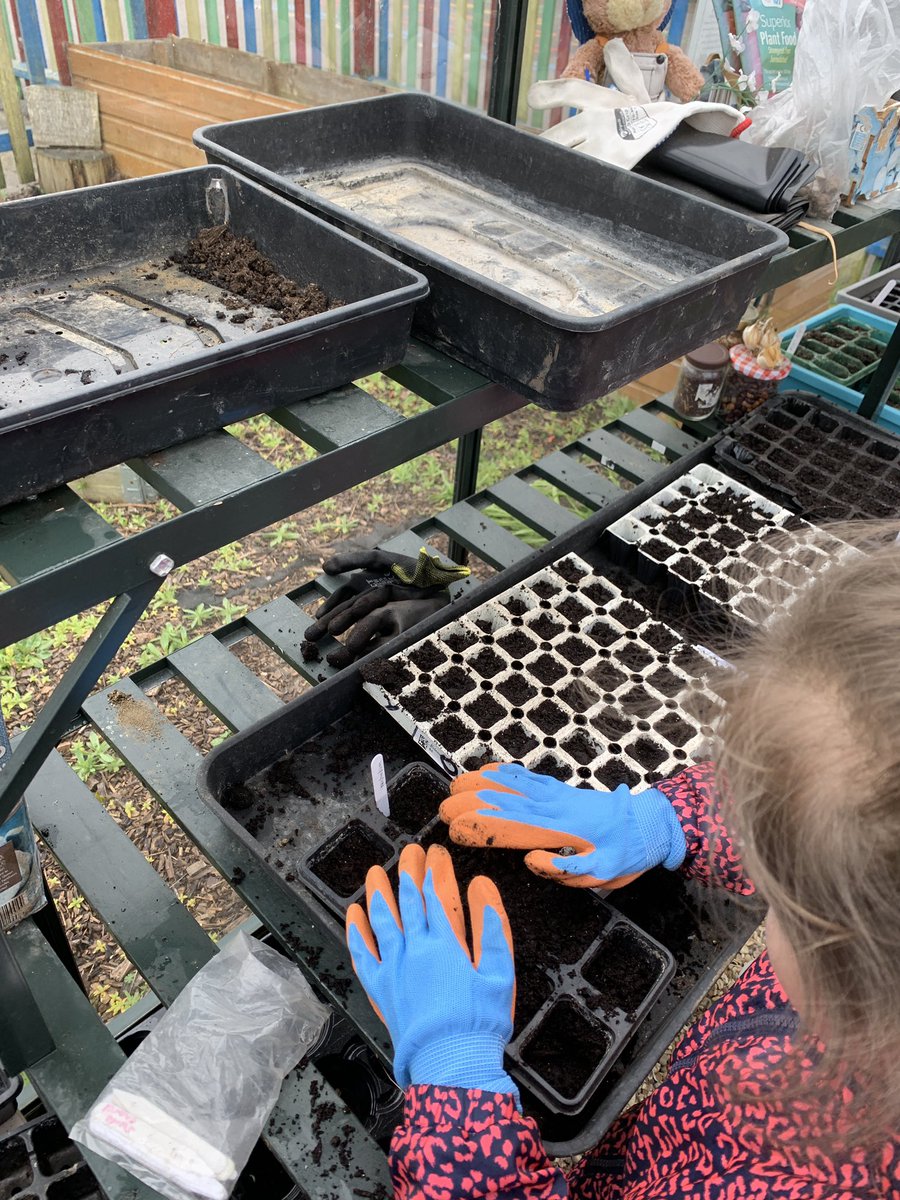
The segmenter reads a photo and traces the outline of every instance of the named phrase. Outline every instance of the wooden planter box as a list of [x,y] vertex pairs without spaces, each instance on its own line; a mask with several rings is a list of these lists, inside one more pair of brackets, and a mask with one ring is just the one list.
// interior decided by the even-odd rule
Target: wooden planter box
[[386,93],[388,87],[316,68],[280,63],[242,51],[175,37],[157,40],[69,45],[68,56],[73,85],[98,93],[104,149],[113,155],[122,177],[134,177],[205,164],[205,156],[191,143],[194,130],[209,123],[248,118]]

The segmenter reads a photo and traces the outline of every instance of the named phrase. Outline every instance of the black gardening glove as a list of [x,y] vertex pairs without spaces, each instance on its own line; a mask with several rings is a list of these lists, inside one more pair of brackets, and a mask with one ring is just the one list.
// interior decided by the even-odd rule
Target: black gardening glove
[[314,643],[327,634],[335,637],[354,627],[343,646],[326,657],[331,666],[344,667],[357,657],[373,650],[437,611],[450,601],[448,585],[469,575],[469,568],[443,562],[423,548],[417,559],[378,550],[355,552],[334,556],[322,565],[327,575],[349,574],[348,580],[323,602],[306,634],[307,641]]

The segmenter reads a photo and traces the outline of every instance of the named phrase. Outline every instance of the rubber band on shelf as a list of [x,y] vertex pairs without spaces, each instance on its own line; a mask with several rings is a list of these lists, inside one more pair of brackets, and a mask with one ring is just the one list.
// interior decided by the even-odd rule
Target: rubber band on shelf
[[838,282],[839,276],[838,253],[835,239],[831,232],[823,228],[807,222],[801,221],[797,223],[796,227],[819,235],[825,238],[829,242],[832,252],[834,271],[833,279],[829,282],[833,284]]

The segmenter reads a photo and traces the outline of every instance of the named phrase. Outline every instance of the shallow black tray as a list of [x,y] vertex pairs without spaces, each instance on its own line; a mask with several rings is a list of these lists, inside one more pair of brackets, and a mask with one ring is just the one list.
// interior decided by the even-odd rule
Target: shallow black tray
[[[456,105],[420,94],[407,93],[203,128],[194,137],[209,159],[238,169],[427,273],[433,290],[416,314],[416,333],[462,361],[549,409],[572,410],[734,327],[770,258],[788,245],[784,234],[762,223],[572,151]],[[379,188],[381,212],[401,228],[348,208],[348,198],[362,193],[348,172],[364,172],[366,186]],[[461,266],[442,253],[449,237],[477,248],[482,270]],[[610,297],[613,309],[581,308],[574,300],[590,274],[593,295]],[[317,191],[326,175],[350,189],[336,200]],[[409,230],[431,239],[428,249]]]
[[[370,758],[383,751],[389,776],[413,760],[425,761],[425,755],[363,689],[360,668],[385,652],[360,661],[265,720],[230,739],[205,759],[197,778],[201,796],[227,826],[267,865],[273,883],[289,894],[299,891],[308,905],[313,900],[301,877],[302,860],[340,823],[353,818],[361,798],[370,794]],[[759,922],[760,912],[677,874],[657,869],[607,899],[607,903],[675,955],[676,971],[587,1107],[576,1117],[554,1113],[525,1089],[525,1108],[539,1120],[544,1139],[553,1154],[575,1154],[595,1144],[623,1109],[721,971]],[[572,551],[594,564],[603,564],[599,542],[605,526],[712,454],[708,443],[569,532],[392,642],[386,653],[392,655]],[[305,767],[299,780],[312,799],[274,804],[272,813],[227,807],[221,801],[236,794],[239,802],[254,801],[239,791],[255,776],[282,760],[286,765],[291,751],[304,744],[313,749],[304,759],[321,767],[314,772]],[[643,588],[640,599],[652,608],[652,596]],[[556,901],[564,890],[555,888]]]
[[[524,855],[462,849],[449,841],[446,825],[437,818],[403,821],[404,830],[367,801],[350,822],[338,828],[309,855],[302,869],[303,881],[323,899],[342,925],[350,903],[364,902],[364,880],[348,895],[339,894],[321,878],[331,855],[339,855],[349,840],[364,839],[358,846],[369,865],[379,863],[396,878],[400,851],[410,843],[447,845],[454,859],[463,896],[470,878],[483,873],[495,878],[508,907],[517,959],[517,1013],[513,1039],[507,1049],[507,1065],[516,1077],[554,1113],[573,1115],[583,1110],[676,969],[672,954],[590,890],[572,889],[563,895],[555,884],[535,878],[524,865]],[[538,1045],[549,1023],[560,1020],[566,1043],[582,1047],[577,1060],[585,1069],[581,1084],[564,1094],[530,1058],[530,1049]],[[589,981],[593,964],[608,954],[610,971],[615,967],[618,955],[609,949],[610,940],[628,945],[644,972],[625,1005],[611,999]],[[417,763],[403,769],[388,782],[389,797],[402,785],[428,788],[437,800],[449,794],[449,779],[431,767]],[[526,946],[524,932],[540,911],[551,912],[560,923],[559,938],[539,938],[540,961],[535,960],[533,944]]]
[[[130,458],[161,449],[260,412],[307,398],[398,362],[405,353],[414,306],[428,291],[424,278],[230,170],[206,167],[0,205],[0,454],[0,505]],[[257,306],[245,323],[233,324],[221,290],[163,265],[201,229],[226,221],[236,234],[250,236],[283,274],[301,284],[317,281],[340,306],[320,315],[266,329],[274,313]]]
[[811,392],[783,392],[730,428],[729,434],[716,445],[716,458],[723,469],[811,521],[843,520],[896,517],[900,512],[900,439]]
[[0,1199],[5,1200],[20,1196],[24,1200],[106,1200],[106,1194],[101,1188],[76,1144],[70,1140],[62,1123],[55,1116],[45,1116],[15,1130],[5,1137],[0,1137]]

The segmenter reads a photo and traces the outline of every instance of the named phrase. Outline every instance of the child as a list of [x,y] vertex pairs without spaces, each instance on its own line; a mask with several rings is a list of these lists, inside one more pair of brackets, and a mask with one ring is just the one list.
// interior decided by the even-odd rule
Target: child
[[[649,867],[665,865],[748,896],[756,888],[768,903],[767,948],[730,990],[688,1029],[673,1056],[666,1081],[642,1104],[627,1111],[567,1176],[546,1157],[535,1121],[521,1116],[515,1084],[503,1071],[503,1048],[511,1033],[512,949],[497,889],[482,877],[469,886],[472,954],[448,853],[409,846],[400,863],[399,909],[383,870],[373,867],[367,882],[368,916],[358,904],[348,913],[348,939],[357,972],[394,1039],[396,1078],[408,1090],[404,1122],[393,1135],[391,1162],[396,1196],[459,1200],[464,1197],[582,1197],[591,1200],[729,1200],[740,1197],[804,1200],[896,1200],[900,1195],[900,742],[900,549],[890,544],[835,565],[751,643],[726,681],[719,762],[693,767],[637,796],[577,790],[510,765],[460,776],[441,809],[455,842],[527,850],[531,868],[571,886],[621,886]],[[573,857],[552,854],[562,846],[576,848]]]

